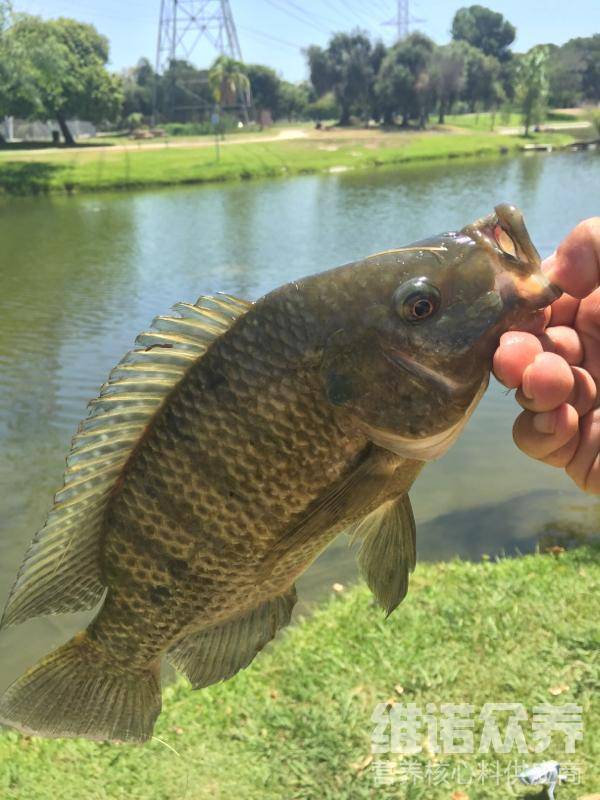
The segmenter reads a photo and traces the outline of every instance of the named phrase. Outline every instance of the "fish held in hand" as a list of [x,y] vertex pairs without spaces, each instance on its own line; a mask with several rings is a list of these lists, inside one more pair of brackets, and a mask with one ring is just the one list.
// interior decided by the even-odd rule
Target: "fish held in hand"
[[376,255],[281,287],[252,304],[223,294],[176,305],[172,316],[158,317],[110,375],[73,440],[63,484],[46,521],[29,548],[4,611],[3,625],[17,624],[35,616],[100,608],[90,626],[20,677],[0,699],[0,721],[30,734],[137,742],[148,740],[161,707],[160,666],[164,656],[198,688],[229,678],[246,666],[289,620],[295,600],[294,581],[338,533],[346,528],[362,542],[358,557],[361,572],[388,615],[404,598],[415,561],[415,527],[408,492],[424,463],[443,454],[457,438],[487,386],[492,354],[503,331],[528,319],[560,294],[540,273],[540,261],[516,208],[502,204],[490,215],[460,230]]

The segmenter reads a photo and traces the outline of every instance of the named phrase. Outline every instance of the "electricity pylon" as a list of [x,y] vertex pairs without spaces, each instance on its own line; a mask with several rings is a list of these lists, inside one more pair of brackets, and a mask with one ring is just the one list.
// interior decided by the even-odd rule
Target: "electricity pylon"
[[[218,55],[225,55],[238,61],[243,61],[241,51],[229,0],[161,0],[155,71],[160,76],[168,69],[172,62],[179,61],[191,62],[193,56],[201,49],[207,64],[209,54]],[[180,110],[195,110],[208,111],[207,102],[199,92],[198,79],[194,80],[178,78],[171,88],[171,111]],[[246,119],[250,101],[248,97],[240,96],[238,106]],[[175,106],[173,100],[175,86],[181,89],[185,100]],[[157,93],[155,89],[153,103],[153,115],[156,120],[157,104]],[[207,84],[205,76],[200,83]]]
[[419,22],[423,22],[426,20],[412,17],[410,13],[409,4],[409,0],[397,0],[397,12],[395,18],[394,18],[382,24],[396,27],[397,33],[397,41],[401,41],[409,35],[411,23]]

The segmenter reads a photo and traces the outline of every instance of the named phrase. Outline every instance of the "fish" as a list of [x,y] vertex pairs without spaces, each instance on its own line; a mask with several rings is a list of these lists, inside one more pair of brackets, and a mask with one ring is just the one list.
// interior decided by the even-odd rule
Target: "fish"
[[160,668],[164,658],[197,689],[234,677],[289,622],[296,599],[295,580],[343,529],[359,542],[358,567],[388,616],[405,597],[416,560],[415,523],[408,492],[425,463],[440,457],[456,441],[487,387],[494,350],[503,331],[530,322],[561,293],[545,278],[519,209],[502,203],[492,213],[461,229],[384,252],[281,286],[253,303],[222,293],[175,305],[170,315],[158,317],[109,375],[72,441],[63,483],[42,529],[34,536],[9,597],[1,623],[4,628],[37,616],[98,609],[89,626],[28,670],[0,697],[0,722],[30,735],[139,743],[149,740],[161,708]]

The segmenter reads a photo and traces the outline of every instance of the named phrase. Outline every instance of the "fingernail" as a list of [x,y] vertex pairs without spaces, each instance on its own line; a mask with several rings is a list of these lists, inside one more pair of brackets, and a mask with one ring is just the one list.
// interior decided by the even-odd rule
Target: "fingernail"
[[545,434],[552,434],[555,432],[557,423],[556,414],[554,411],[536,413],[533,418],[533,427],[537,432]]
[[522,376],[522,380],[521,389],[524,395],[528,399],[533,399],[533,392],[531,391],[529,369],[526,369]]

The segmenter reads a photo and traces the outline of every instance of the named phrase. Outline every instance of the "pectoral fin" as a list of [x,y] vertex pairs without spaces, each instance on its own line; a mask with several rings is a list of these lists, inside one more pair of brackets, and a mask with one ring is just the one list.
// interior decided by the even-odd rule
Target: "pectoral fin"
[[268,570],[274,562],[292,549],[299,548],[314,537],[324,533],[342,523],[355,519],[371,505],[375,503],[394,474],[400,460],[398,456],[380,448],[370,446],[363,456],[350,472],[332,484],[295,520],[272,549],[263,565],[263,570]]
[[195,689],[203,688],[219,681],[227,680],[240,670],[248,666],[260,650],[275,636],[279,629],[288,624],[296,599],[296,592],[293,586],[288,592],[265,602],[242,616],[218,626],[182,638],[167,654],[167,658],[174,667],[185,674]]
[[362,539],[362,544],[358,556],[358,563],[362,574],[378,602],[386,610],[388,617],[404,598],[408,589],[409,575],[414,569],[416,562],[416,533],[414,517],[408,495],[405,494],[394,500],[386,502],[358,523],[350,532],[353,540]]

